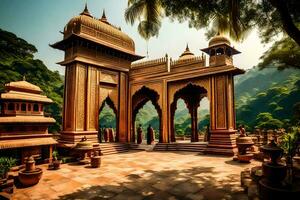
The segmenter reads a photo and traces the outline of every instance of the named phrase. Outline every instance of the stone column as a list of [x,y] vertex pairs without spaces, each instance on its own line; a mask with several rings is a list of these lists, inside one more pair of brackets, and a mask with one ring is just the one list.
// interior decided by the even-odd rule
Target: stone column
[[210,108],[211,116],[210,123],[211,135],[209,143],[205,152],[211,154],[219,154],[233,156],[237,150],[236,147],[236,139],[235,132],[236,134],[235,125],[234,95],[233,80],[233,76],[230,74],[222,74],[210,78],[210,89],[211,103]]

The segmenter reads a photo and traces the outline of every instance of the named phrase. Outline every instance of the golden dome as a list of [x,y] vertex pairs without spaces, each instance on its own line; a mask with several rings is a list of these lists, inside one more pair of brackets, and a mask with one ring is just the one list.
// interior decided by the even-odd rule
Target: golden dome
[[209,42],[209,47],[214,46],[216,46],[222,44],[226,44],[230,46],[231,43],[230,43],[229,39],[224,36],[220,35],[217,35],[213,37]]
[[134,42],[128,35],[124,33],[118,28],[112,25],[108,22],[104,13],[101,19],[92,18],[86,6],[84,11],[79,15],[72,18],[67,24],[64,29],[64,39],[68,38],[70,35],[75,34],[79,35],[103,45],[125,52],[134,54],[135,46]]
[[184,52],[183,52],[179,58],[179,60],[187,59],[194,58],[195,57],[193,53],[189,50],[188,43]]
[[22,81],[12,82],[5,84],[5,86],[6,90],[23,91],[27,91],[27,92],[40,94],[42,92],[41,88],[28,82],[24,80]]

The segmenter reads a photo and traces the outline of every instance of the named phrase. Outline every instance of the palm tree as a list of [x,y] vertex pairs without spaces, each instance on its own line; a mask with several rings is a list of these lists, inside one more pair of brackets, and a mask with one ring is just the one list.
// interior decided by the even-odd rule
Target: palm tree
[[151,37],[158,36],[159,30],[161,26],[162,11],[161,4],[160,0],[128,0],[128,6],[125,12],[125,20],[128,22],[132,25],[138,20],[139,22],[138,27],[138,31],[141,36],[147,41],[147,55],[148,53],[148,42]]
[[[148,42],[151,37],[158,36],[159,30],[161,26],[161,22],[163,10],[162,4],[166,4],[169,2],[162,0],[128,0],[128,6],[125,12],[125,20],[132,25],[138,20],[139,21],[138,30],[139,34]],[[240,9],[239,0],[228,0],[226,5],[221,9],[212,9],[214,10],[207,9],[205,13],[209,16],[211,26],[209,30],[207,35],[210,37],[219,33],[227,34],[233,39],[238,41],[244,38],[248,32],[250,27],[244,26],[239,17],[240,15]]]

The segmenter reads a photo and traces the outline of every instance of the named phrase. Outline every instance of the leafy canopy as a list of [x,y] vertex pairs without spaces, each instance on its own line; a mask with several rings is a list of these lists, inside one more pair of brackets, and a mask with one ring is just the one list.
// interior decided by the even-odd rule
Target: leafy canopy
[[[125,13],[125,19],[133,24],[134,19],[139,19],[144,22],[149,24],[154,23],[159,25],[154,29],[147,26],[139,27],[144,29],[147,32],[151,30],[151,35],[146,35],[151,37],[157,35],[160,27],[161,18],[157,17],[153,18],[147,16],[157,16],[164,15],[173,20],[185,21],[189,22],[190,27],[201,28],[207,28],[207,35],[210,37],[218,32],[227,33],[231,38],[239,41],[245,38],[250,29],[257,28],[264,42],[268,42],[281,33],[286,33],[300,46],[300,32],[297,26],[300,24],[300,2],[297,0],[226,0],[141,0],[128,0],[128,7]],[[148,9],[141,9],[146,7]]]

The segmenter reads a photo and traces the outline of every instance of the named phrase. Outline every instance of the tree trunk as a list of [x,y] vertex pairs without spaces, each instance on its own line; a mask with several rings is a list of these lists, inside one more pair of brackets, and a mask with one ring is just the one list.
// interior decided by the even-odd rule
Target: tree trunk
[[288,10],[288,8],[286,2],[283,0],[269,0],[269,1],[273,7],[275,7],[280,16],[283,27],[283,28],[288,35],[300,46],[300,31],[296,26],[294,23],[292,18]]

